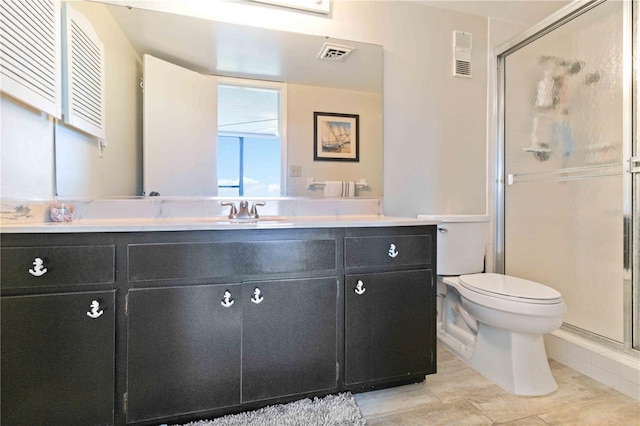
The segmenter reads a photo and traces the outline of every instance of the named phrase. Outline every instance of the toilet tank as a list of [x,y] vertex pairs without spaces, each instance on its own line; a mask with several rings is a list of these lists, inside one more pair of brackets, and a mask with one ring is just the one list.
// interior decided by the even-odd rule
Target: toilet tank
[[437,220],[442,222],[437,225],[438,230],[437,237],[437,275],[459,275],[483,272],[485,251],[489,227],[490,216],[482,215],[418,215],[419,219]]

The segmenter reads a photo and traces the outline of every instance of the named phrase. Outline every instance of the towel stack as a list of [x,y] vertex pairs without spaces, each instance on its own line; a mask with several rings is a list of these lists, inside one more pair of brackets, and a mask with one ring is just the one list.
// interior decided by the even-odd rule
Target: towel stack
[[355,197],[355,182],[351,181],[326,181],[324,188],[324,197]]

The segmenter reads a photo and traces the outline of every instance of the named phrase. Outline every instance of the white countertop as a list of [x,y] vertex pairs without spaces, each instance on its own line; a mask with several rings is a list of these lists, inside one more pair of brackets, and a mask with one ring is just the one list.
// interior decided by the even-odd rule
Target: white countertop
[[376,215],[341,215],[339,216],[305,216],[273,217],[265,216],[256,222],[232,221],[224,217],[164,218],[153,218],[149,219],[139,218],[111,219],[76,220],[68,223],[44,222],[3,221],[0,225],[0,232],[5,233],[77,233],[100,232],[138,232],[171,231],[263,229],[323,228],[408,226],[434,225],[440,222],[436,220],[419,219]]

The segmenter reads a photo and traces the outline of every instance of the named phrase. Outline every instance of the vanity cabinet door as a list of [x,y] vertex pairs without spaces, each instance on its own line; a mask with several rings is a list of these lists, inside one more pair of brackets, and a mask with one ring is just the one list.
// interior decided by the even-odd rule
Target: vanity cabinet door
[[1,425],[108,425],[114,423],[115,291],[97,292],[75,293],[6,297],[1,297],[1,334],[2,344],[1,367]]
[[333,390],[337,388],[337,309],[338,281],[336,277],[324,278],[243,282],[242,401],[247,402],[317,391]]
[[128,297],[128,331],[127,422],[156,419],[240,404],[240,373],[242,318],[239,284],[213,285],[141,289],[130,290]]
[[387,379],[400,379],[417,374],[425,374],[435,372],[435,295],[432,270],[415,270],[411,271],[347,275],[345,283],[346,301],[345,329],[346,347],[346,385],[356,389],[361,384]]

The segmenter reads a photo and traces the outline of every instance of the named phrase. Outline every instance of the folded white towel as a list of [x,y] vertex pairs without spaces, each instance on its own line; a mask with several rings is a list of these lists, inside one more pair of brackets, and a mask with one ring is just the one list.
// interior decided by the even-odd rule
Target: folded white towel
[[324,187],[324,197],[341,197],[343,192],[343,181],[326,181]]
[[324,185],[324,196],[327,197],[343,197],[341,198],[354,197],[355,195],[355,190],[356,184],[352,181],[326,181]]

